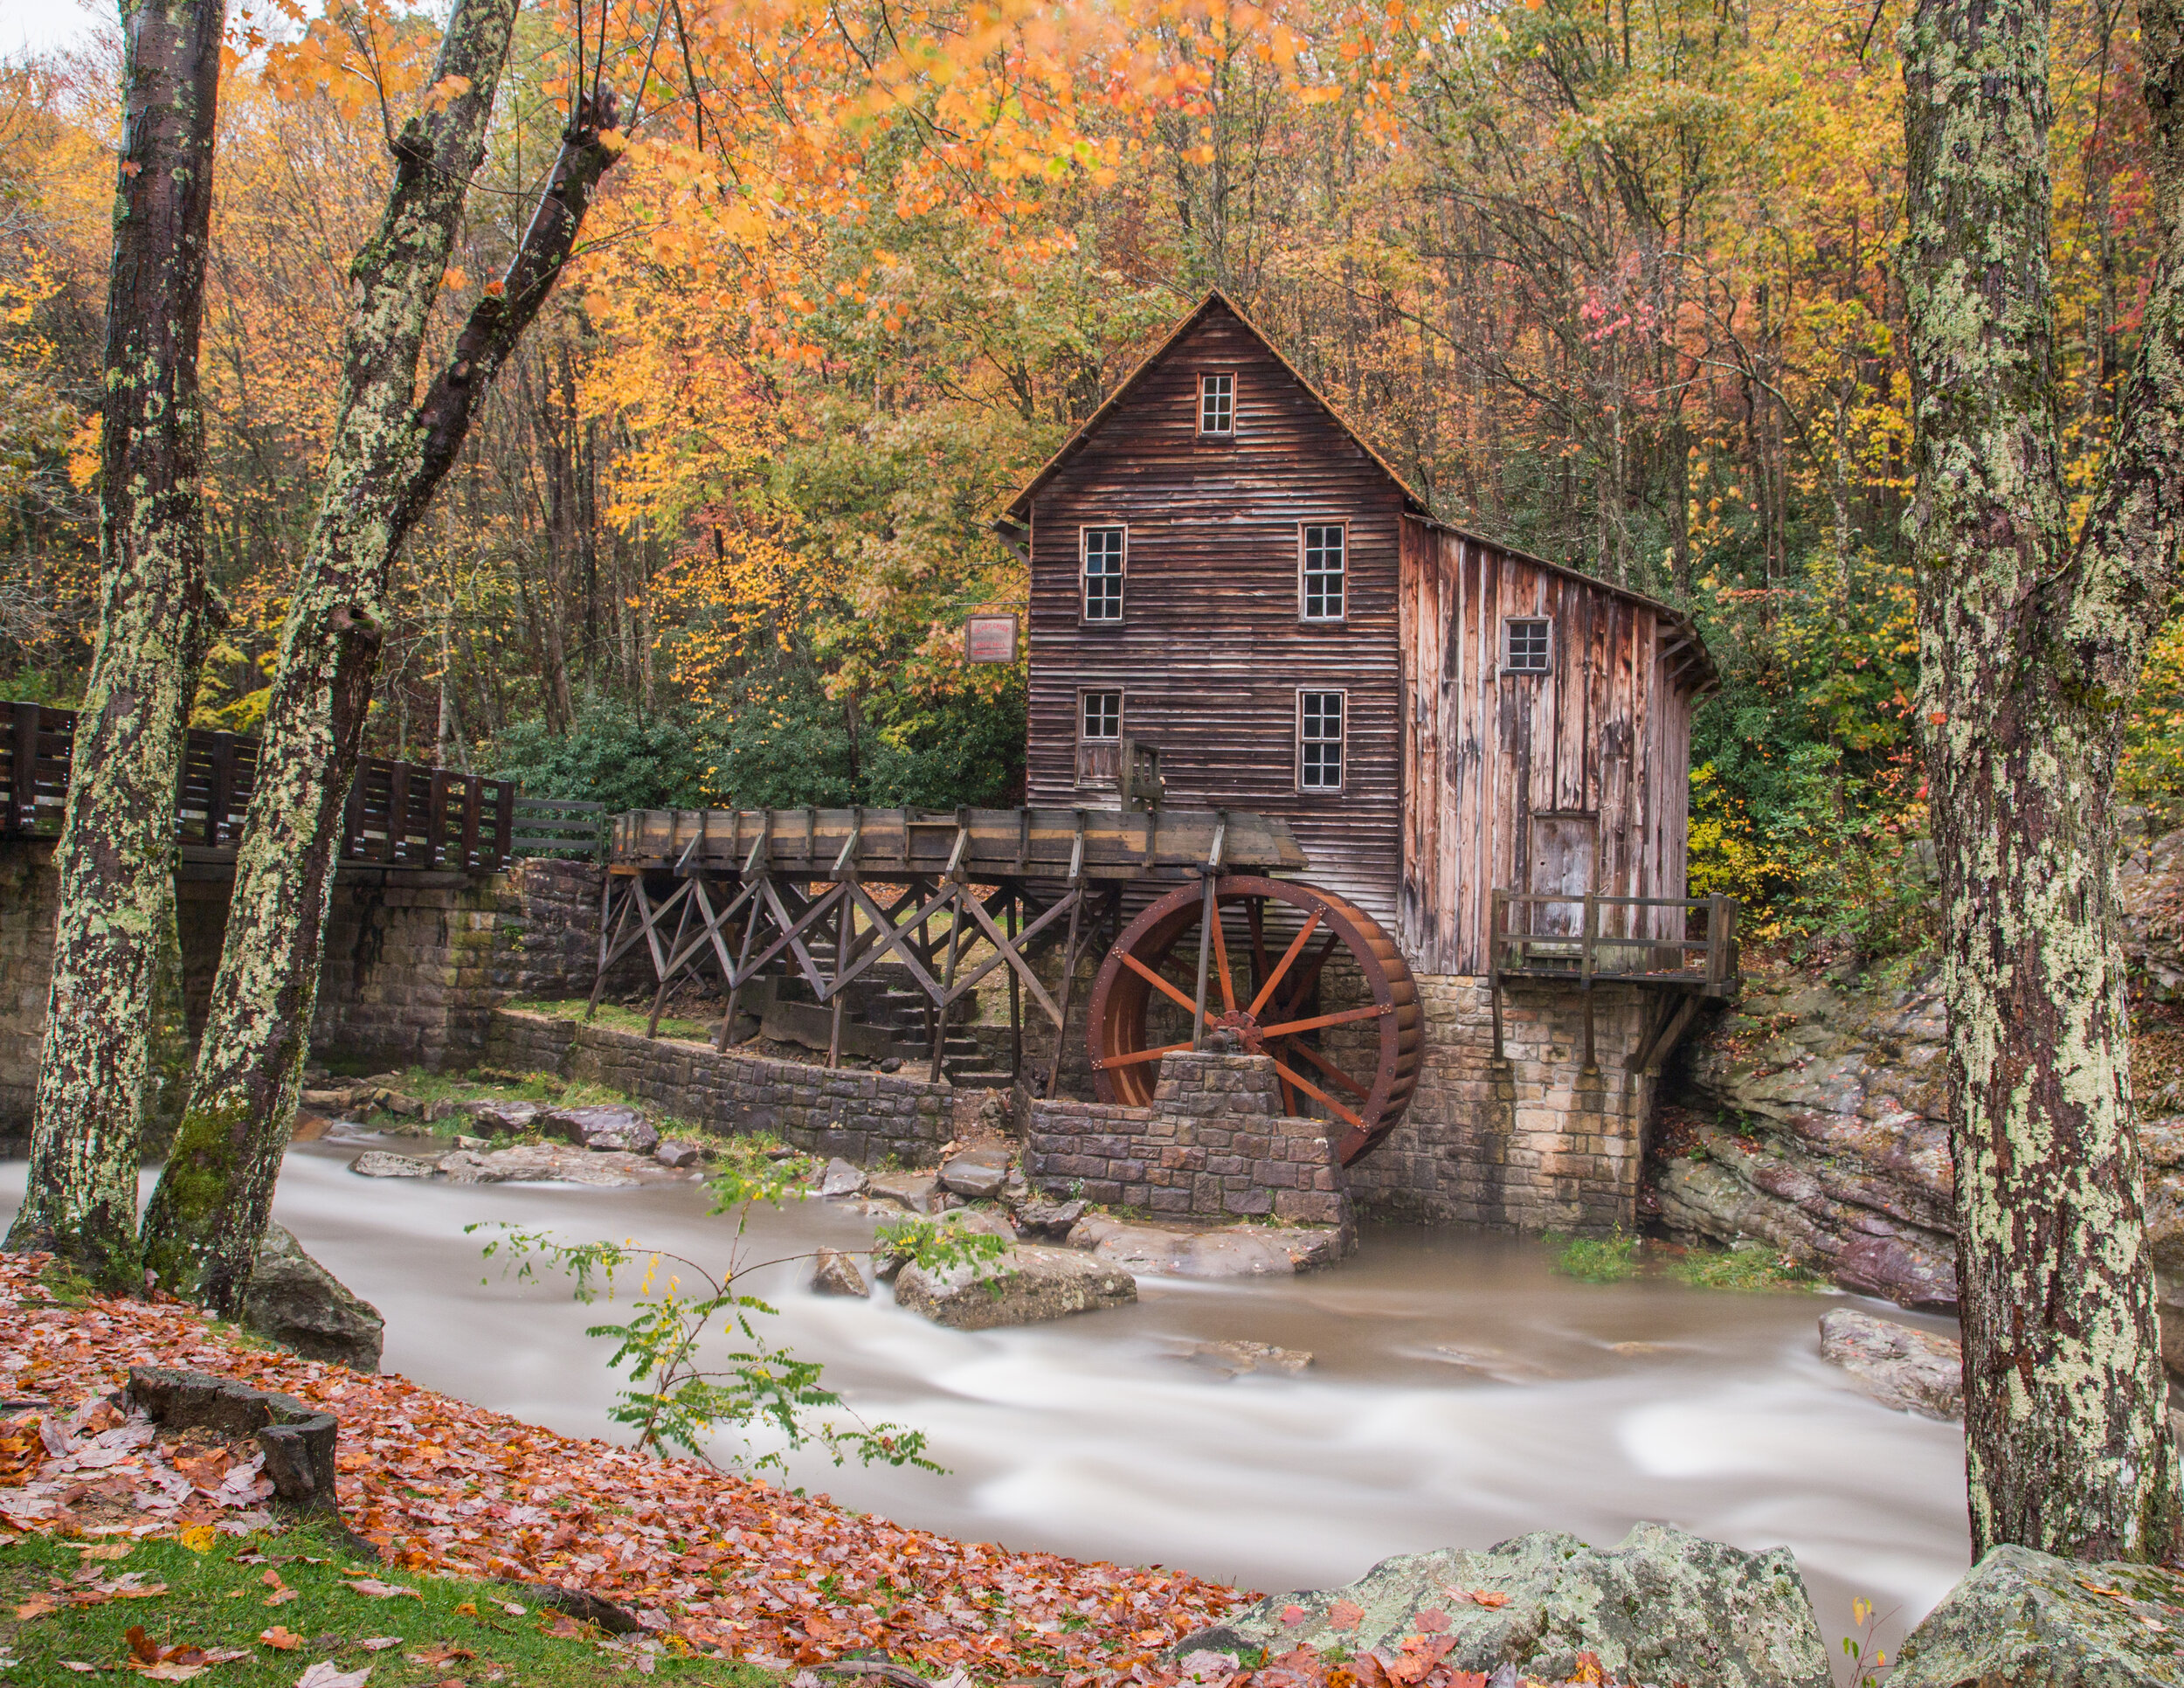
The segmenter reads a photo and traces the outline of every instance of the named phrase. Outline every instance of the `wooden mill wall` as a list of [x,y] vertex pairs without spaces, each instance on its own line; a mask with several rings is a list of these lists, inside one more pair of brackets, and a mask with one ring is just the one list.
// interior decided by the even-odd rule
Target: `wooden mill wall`
[[[1417,518],[1406,518],[1401,549],[1401,657],[1406,699],[1402,746],[1405,805],[1399,942],[1420,973],[1474,976],[1487,972],[1492,891],[1497,888],[1654,896],[1683,896],[1690,695],[1678,665],[1695,656],[1676,622],[1646,601]],[[1534,675],[1504,672],[1504,624],[1511,616],[1551,619],[1550,668]],[[1602,928],[1669,935],[1658,917],[1646,928],[1621,924]]]
[[[1287,819],[1311,861],[1305,877],[1355,900],[1384,922],[1393,921],[1400,875],[1401,812],[1397,586],[1404,492],[1235,315],[1218,304],[1203,311],[1037,488],[1032,499],[1028,802],[1034,806],[1112,806],[1111,781],[1078,778],[1078,695],[1091,688],[1123,691],[1123,733],[1159,748],[1170,803],[1252,810]],[[1348,709],[1345,789],[1337,793],[1301,792],[1296,775],[1298,689],[1345,689]],[[1347,523],[1347,603],[1341,624],[1305,623],[1299,616],[1300,525]],[[1080,592],[1080,530],[1110,524],[1128,529],[1123,615],[1120,624],[1085,622]],[[1235,437],[1227,443],[1198,437],[1198,377],[1206,372],[1235,374]]]

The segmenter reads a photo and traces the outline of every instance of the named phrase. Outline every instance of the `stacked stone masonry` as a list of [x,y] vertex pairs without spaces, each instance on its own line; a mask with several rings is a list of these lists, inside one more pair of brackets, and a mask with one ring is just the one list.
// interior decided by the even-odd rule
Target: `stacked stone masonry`
[[1494,1059],[1491,993],[1482,977],[1418,976],[1427,1028],[1424,1070],[1405,1119],[1385,1143],[1349,1170],[1351,1191],[1362,1214],[1425,1223],[1458,1223],[1489,1228],[1594,1235],[1635,1228],[1644,1131],[1655,1082],[1629,1065],[1648,1027],[1673,998],[1628,986],[1595,987],[1594,1065],[1584,1066],[1583,1000],[1572,988],[1524,985],[1504,987],[1504,1061]]
[[652,1103],[667,1115],[724,1132],[769,1131],[799,1149],[871,1167],[889,1159],[908,1166],[930,1166],[957,1128],[958,1097],[950,1086],[903,1076],[835,1069],[715,1050],[708,1045],[665,1038],[656,1040],[553,1016],[501,1009],[493,1014],[485,1054],[491,1063],[511,1070],[544,1072],[600,1084]]
[[1151,1107],[1143,1109],[1060,1099],[1032,1102],[1023,1168],[1029,1180],[1103,1203],[1140,1208],[1165,1217],[1271,1216],[1293,1223],[1344,1224],[1348,1218],[1343,1177],[1324,1124],[1283,1114],[1273,1061],[1267,1056],[1184,1051],[1164,1056]]

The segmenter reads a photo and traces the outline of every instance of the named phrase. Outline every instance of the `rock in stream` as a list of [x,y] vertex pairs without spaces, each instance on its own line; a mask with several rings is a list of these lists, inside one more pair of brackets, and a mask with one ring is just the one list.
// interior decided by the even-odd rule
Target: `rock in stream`
[[1275,1655],[1301,1644],[1356,1654],[1370,1650],[1406,1666],[1405,1652],[1450,1643],[1441,1663],[1452,1671],[1494,1672],[1507,1664],[1524,1676],[1559,1683],[1577,1675],[1580,1653],[1594,1653],[1601,1669],[1621,1680],[1697,1688],[1833,1688],[1826,1646],[1807,1592],[1787,1547],[1752,1553],[1653,1523],[1641,1523],[1615,1548],[1596,1549],[1566,1532],[1535,1532],[1480,1552],[1449,1550],[1390,1558],[1344,1588],[1274,1595],[1178,1643],[1171,1657],[1262,1647]]

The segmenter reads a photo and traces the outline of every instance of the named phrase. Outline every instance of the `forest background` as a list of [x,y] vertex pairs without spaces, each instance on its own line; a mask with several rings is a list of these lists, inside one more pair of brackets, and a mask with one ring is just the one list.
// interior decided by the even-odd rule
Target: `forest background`
[[[644,0],[597,12],[528,12],[436,329],[443,346],[513,249],[556,142],[570,43],[676,73],[655,131],[631,135],[570,272],[501,380],[404,558],[368,747],[616,806],[1020,801],[1024,674],[961,662],[965,614],[1024,604],[1026,570],[986,526],[996,508],[1208,286],[1228,291],[1448,520],[1678,603],[1701,622],[1724,681],[1695,729],[1694,888],[1744,896],[1757,935],[1807,957],[1871,960],[1925,947],[1938,919],[1911,704],[1917,662],[1903,294],[1894,268],[1904,197],[1900,1],[1374,5],[1114,0],[1107,6]],[[234,12],[222,107],[203,370],[211,566],[232,612],[198,688],[200,724],[254,729],[321,488],[352,257],[370,231],[390,176],[385,102],[421,85],[439,30],[432,19],[379,4]],[[73,703],[97,631],[97,406],[118,101],[119,36],[0,67],[0,696]],[[2136,336],[2152,242],[2135,13],[2118,0],[2058,0],[2054,59],[2057,336],[2073,495],[2088,495]],[[2184,820],[2184,622],[2160,640],[2129,725],[2125,798]]]

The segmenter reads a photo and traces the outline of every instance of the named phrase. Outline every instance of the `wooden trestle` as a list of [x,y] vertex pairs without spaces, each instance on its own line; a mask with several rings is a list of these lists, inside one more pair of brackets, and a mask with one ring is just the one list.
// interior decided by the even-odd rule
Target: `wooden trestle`
[[[682,977],[712,973],[725,984],[727,1001],[715,1043],[726,1048],[744,986],[768,971],[799,978],[833,1014],[828,1064],[839,1062],[845,991],[891,959],[926,998],[934,1078],[939,1076],[950,1010],[998,968],[1008,968],[1015,1070],[1021,1071],[1021,1000],[1026,996],[1057,1028],[1050,1093],[1058,1072],[1075,971],[1099,933],[1120,930],[1123,886],[1141,881],[1186,881],[1222,871],[1298,872],[1307,861],[1285,821],[1240,812],[1043,809],[928,811],[858,808],[630,812],[614,821],[603,898],[595,1009],[611,967],[640,942],[647,947],[657,984],[649,1029],[655,1033],[670,987]],[[1058,993],[1048,991],[1030,959],[1059,941],[1064,946]]]

